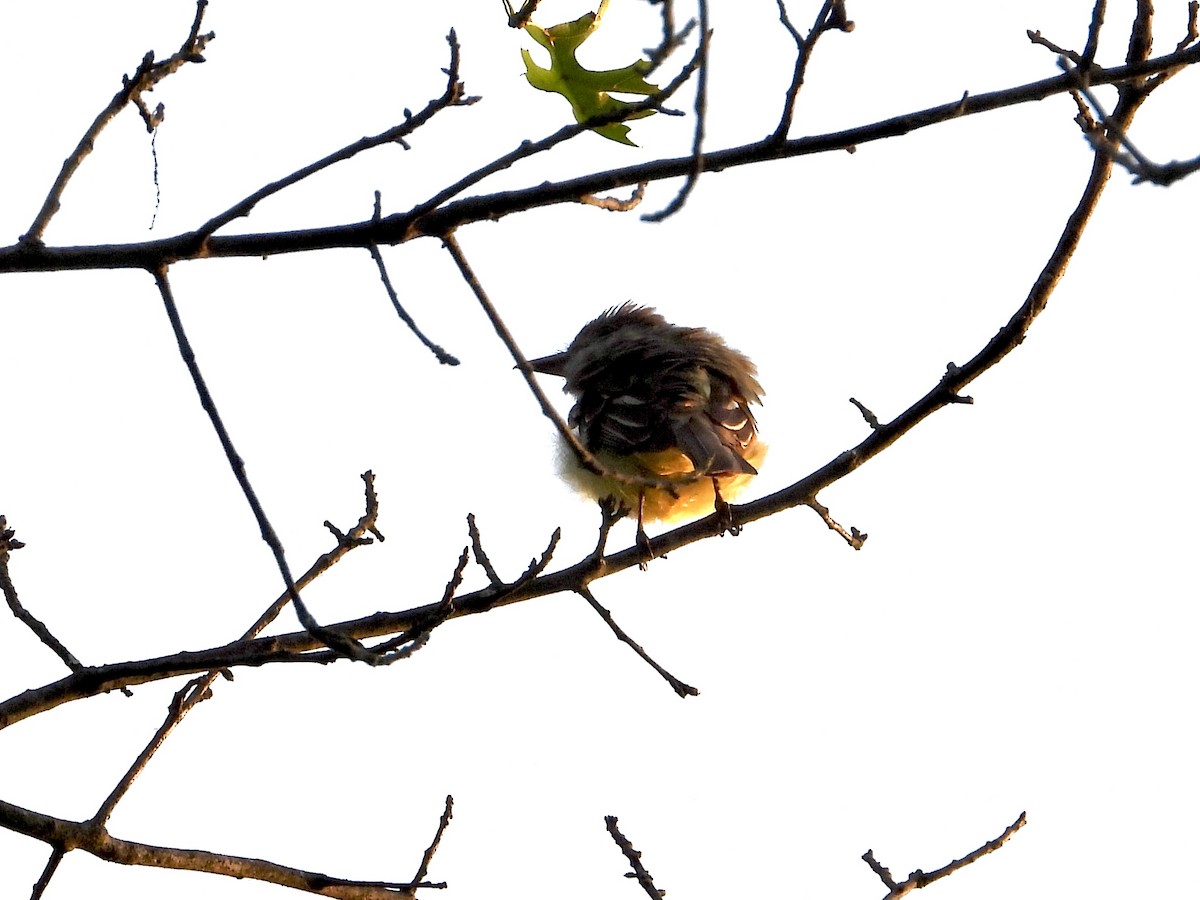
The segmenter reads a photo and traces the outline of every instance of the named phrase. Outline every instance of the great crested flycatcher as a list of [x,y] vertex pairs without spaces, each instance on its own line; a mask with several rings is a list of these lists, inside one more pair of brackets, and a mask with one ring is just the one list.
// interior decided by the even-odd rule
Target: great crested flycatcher
[[[598,500],[611,497],[638,518],[638,542],[646,558],[652,556],[643,521],[673,521],[717,511],[721,528],[737,534],[727,502],[747,486],[765,455],[766,445],[759,439],[750,404],[762,401],[754,363],[707,329],[672,325],[651,308],[628,303],[609,309],[583,327],[565,351],[530,361],[532,370],[565,378],[564,390],[576,398],[567,421],[603,468],[633,482],[594,473],[582,467],[569,448],[564,448],[562,474],[582,492]],[[638,483],[639,478],[668,483],[667,487]]]

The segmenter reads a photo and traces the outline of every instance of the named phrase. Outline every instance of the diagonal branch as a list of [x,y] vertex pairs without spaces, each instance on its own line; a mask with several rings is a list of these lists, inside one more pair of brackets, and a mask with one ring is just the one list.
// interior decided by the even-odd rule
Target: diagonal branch
[[91,124],[64,163],[42,206],[27,231],[20,239],[20,245],[36,247],[40,245],[49,222],[61,207],[61,197],[69,181],[92,150],[100,133],[125,106],[131,103],[140,104],[141,95],[186,64],[205,62],[202,54],[209,41],[215,38],[215,33],[200,34],[201,23],[209,0],[198,0],[195,16],[189,34],[177,52],[165,60],[155,62],[153,50],[147,53],[131,77],[125,75],[122,87]]
[[183,326],[164,265],[154,271],[155,281],[162,299],[181,355],[201,403],[216,433],[228,462],[260,529],[260,535],[271,551],[286,588],[287,595],[305,629],[331,648],[353,659],[370,663],[378,662],[361,644],[324,628],[314,619],[301,599],[281,542],[269,520],[246,473],[244,462],[235,448],[201,372],[189,340]]
[[43,622],[27,610],[21,602],[9,569],[9,562],[11,551],[26,546],[15,537],[15,531],[9,528],[4,516],[0,514],[0,590],[14,616],[28,627],[40,641],[59,657],[66,666],[76,673],[84,668],[78,660],[55,636]]
[[[209,697],[218,677],[228,671],[223,669],[213,669],[186,685],[174,696],[165,719],[152,738],[98,809],[91,821],[104,823],[154,755],[172,732],[195,706]],[[338,542],[332,550],[320,555],[296,583],[297,590],[302,590],[331,568],[353,549],[373,543],[368,534],[384,540],[375,526],[379,509],[374,487],[374,474],[368,470],[362,477],[365,484],[365,511],[353,528],[345,535],[326,523]],[[288,604],[289,597],[286,591],[269,605],[241,637],[242,641],[250,640],[260,635]]]
[[1026,824],[1025,812],[1022,812],[1016,820],[998,837],[985,843],[964,857],[957,859],[938,869],[928,873],[921,870],[914,871],[902,882],[896,882],[888,869],[878,862],[870,849],[863,854],[862,858],[890,891],[883,900],[898,900],[915,890],[923,888],[934,882],[950,875],[983,857],[1001,848],[1016,832]]
[[699,696],[700,690],[680,680],[650,657],[643,647],[635,641],[617,624],[610,611],[596,600],[589,587],[585,586],[577,591],[610,628],[617,639],[629,646],[636,654],[662,677],[680,697]]
[[[410,314],[404,308],[392,283],[384,260],[378,245],[371,242],[367,248],[378,270],[382,284],[396,313],[409,329],[434,355],[441,364],[455,366],[460,364],[459,360],[424,334]],[[374,217],[376,221],[381,217],[381,192],[375,191],[375,210]]]
[[641,852],[635,849],[632,844],[618,828],[618,817],[610,815],[605,817],[606,827],[610,835],[630,864],[633,871],[625,876],[637,880],[642,888],[652,900],[660,900],[666,894],[665,890],[657,888],[649,872],[641,862]]
[[[185,685],[173,697],[163,722],[89,821],[90,826],[103,826],[152,758],[195,706],[211,697],[212,688],[220,675],[232,678],[227,669],[210,671]],[[362,475],[366,488],[365,513],[348,533],[343,534],[327,521],[326,525],[337,540],[337,546],[331,551],[322,554],[298,580],[297,585],[301,590],[330,568],[353,549],[373,542],[369,535],[385,540],[375,525],[378,514],[378,501],[374,489],[374,474],[369,471]],[[252,639],[262,632],[289,603],[286,591],[265,610],[243,635],[242,640]],[[40,899],[65,855],[67,847],[57,845],[46,864],[33,892],[31,900]]]
[[534,377],[532,368],[471,267],[454,234],[448,234],[443,239],[443,244],[450,254],[463,278],[480,304],[497,334],[509,352],[544,414],[553,424],[582,467],[591,473],[627,484],[652,486],[671,490],[680,484],[679,480],[672,481],[627,475],[605,468],[590,451],[585,448],[577,435],[557,412]]
[[452,28],[446,38],[450,48],[450,62],[446,69],[447,83],[442,95],[432,100],[415,116],[405,109],[405,121],[376,135],[362,138],[260,189],[200,226],[192,236],[200,242],[231,221],[248,215],[260,201],[331,166],[349,159],[369,149],[391,143],[398,143],[407,148],[404,139],[432,119],[435,114],[449,107],[471,105],[480,98],[465,96],[465,87],[459,77],[460,49],[455,32]]

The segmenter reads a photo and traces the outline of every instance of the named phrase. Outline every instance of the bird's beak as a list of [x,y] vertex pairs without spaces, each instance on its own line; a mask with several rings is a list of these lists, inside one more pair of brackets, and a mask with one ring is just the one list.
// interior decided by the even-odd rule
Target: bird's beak
[[564,377],[564,370],[567,359],[566,351],[533,360],[529,360],[529,364],[532,370],[536,372],[562,377]]

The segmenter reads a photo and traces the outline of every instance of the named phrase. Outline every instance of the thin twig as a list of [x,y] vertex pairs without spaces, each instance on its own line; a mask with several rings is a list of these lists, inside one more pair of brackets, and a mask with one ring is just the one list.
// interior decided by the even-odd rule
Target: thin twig
[[643,215],[642,220],[653,223],[661,222],[681,209],[694,189],[703,170],[703,149],[707,111],[707,96],[710,50],[712,32],[709,26],[708,0],[697,0],[700,28],[699,62],[696,91],[693,106],[695,118],[692,146],[693,165],[689,170],[683,184],[668,205],[657,212]]
[[292,604],[302,625],[313,635],[331,648],[359,661],[374,663],[379,662],[358,642],[324,628],[314,619],[301,599],[285,555],[283,547],[260,502],[246,473],[244,462],[236,450],[199,368],[195,355],[183,326],[164,265],[154,271],[154,277],[181,354],[201,403],[218,437],[227,460],[259,526],[261,536],[270,548]]
[[592,473],[627,485],[653,487],[672,492],[681,485],[694,481],[701,476],[691,474],[665,478],[632,475],[614,471],[603,466],[590,451],[585,448],[580,439],[554,408],[535,378],[530,364],[476,276],[454,234],[447,234],[442,243],[450,254],[463,278],[480,304],[497,334],[508,350],[545,416],[549,418],[582,467]]
[[1087,38],[1083,55],[1075,60],[1085,70],[1085,78],[1087,71],[1093,66],[1099,47],[1100,32],[1104,23],[1107,4],[1105,0],[1096,0],[1089,25]]
[[1026,824],[1025,811],[996,838],[985,843],[970,853],[932,872],[914,871],[902,882],[896,882],[888,869],[879,863],[870,849],[863,854],[862,858],[881,880],[890,891],[883,900],[897,900],[915,890],[923,888],[973,863],[982,857],[999,849],[1021,828]]
[[1184,37],[1176,44],[1176,52],[1181,51],[1193,43],[1200,39],[1200,4],[1200,0],[1190,0],[1188,7],[1188,21],[1186,31]]
[[453,572],[444,589],[441,601],[435,605],[429,615],[423,617],[415,627],[372,648],[371,652],[379,658],[379,664],[389,665],[401,660],[409,658],[428,643],[433,630],[449,619],[454,614],[454,597],[462,582],[464,572],[470,558],[469,547],[464,547],[457,562]]
[[[657,93],[609,113],[595,116],[581,123],[566,126],[538,141],[523,141],[518,147],[483,166],[420,203],[402,217],[413,224],[409,228],[419,228],[421,219],[470,187],[491,175],[508,168],[517,162],[548,150],[579,135],[604,125],[625,121],[646,110],[658,110],[689,78],[700,62],[700,48],[696,52],[676,77]],[[593,190],[580,192],[574,199],[578,201],[581,197],[597,193]]]
[[1059,56],[1069,59],[1077,65],[1082,65],[1080,54],[1074,51],[1061,47],[1047,38],[1039,31],[1026,29],[1026,34],[1031,43],[1044,47]]
[[454,29],[450,29],[446,39],[450,48],[450,63],[444,70],[447,76],[447,83],[442,95],[428,102],[424,108],[414,116],[405,110],[405,121],[376,135],[362,138],[254,192],[202,225],[192,235],[199,243],[233,220],[246,216],[264,199],[326,168],[349,159],[369,149],[391,143],[404,144],[404,139],[429,121],[435,114],[450,107],[471,105],[478,101],[479,97],[465,96],[465,87],[459,78],[460,50]]
[[509,592],[520,589],[538,577],[545,569],[553,557],[554,552],[561,537],[561,527],[555,527],[548,544],[539,557],[531,559],[530,563],[527,568],[517,580],[505,590]]
[[484,570],[497,603],[502,602],[505,597],[518,590],[541,574],[552,559],[554,551],[561,537],[561,528],[556,528],[552,534],[548,546],[539,556],[532,559],[526,569],[518,579],[510,584],[503,581],[482,546],[482,539],[473,514],[468,514],[467,518],[471,545],[477,562]]
[[497,334],[505,345],[546,417],[550,419],[581,462],[590,461],[590,470],[598,474],[605,471],[586,449],[572,430],[557,412],[534,377],[528,359],[520,349],[511,333],[495,308],[453,234],[448,234],[442,242],[450,254],[463,278],[480,304]]
[[58,640],[44,623],[26,609],[20,601],[9,570],[10,551],[25,547],[24,543],[15,538],[15,531],[9,528],[5,517],[0,514],[0,590],[3,594],[10,609],[16,618],[28,627],[38,639],[52,651],[73,673],[85,669],[81,662]]
[[[460,364],[459,359],[428,338],[417,325],[409,313],[404,309],[392,284],[378,244],[370,241],[368,249],[377,266],[385,290],[395,310],[401,319],[418,339],[433,353],[441,364],[455,366]],[[378,221],[381,217],[381,193],[376,190],[373,221]]]
[[215,35],[211,32],[201,35],[199,31],[208,0],[198,0],[192,26],[180,49],[166,60],[155,62],[153,50],[145,55],[132,76],[124,76],[122,87],[87,129],[72,152],[66,159],[41,208],[27,231],[20,239],[20,245],[39,245],[50,221],[61,207],[61,199],[67,184],[94,147],[99,134],[127,104],[140,102],[141,95],[189,62],[204,62],[202,52]]
[[848,401],[855,406],[859,411],[868,425],[874,430],[877,430],[882,426],[876,415],[867,407],[855,398],[851,397]]
[[655,900],[660,900],[667,892],[656,887],[650,874],[641,863],[641,852],[636,850],[629,841],[618,828],[618,817],[610,815],[605,817],[606,827],[609,833],[633,869],[632,873],[627,873],[626,877],[635,878],[649,896]]
[[[1135,184],[1146,182],[1167,186],[1200,170],[1200,155],[1190,160],[1176,160],[1163,164],[1155,163],[1139,150],[1125,130],[1114,123],[1097,95],[1087,85],[1086,73],[1081,69],[1073,69],[1067,62],[1076,54],[1065,54],[1059,56],[1058,65],[1065,71],[1078,76],[1080,82],[1073,94],[1078,104],[1081,95],[1090,106],[1090,112],[1081,108],[1081,117],[1077,118],[1085,136],[1097,152],[1108,154],[1113,162],[1125,169],[1133,175]],[[1165,71],[1145,80],[1135,89],[1142,98],[1158,87],[1179,70]],[[1195,27],[1194,13],[1189,18],[1189,35],[1184,40],[1190,40]],[[1048,42],[1039,40],[1035,42],[1050,46]]]
[[[217,678],[228,670],[213,669],[190,682],[177,692],[169,706],[166,718],[90,820],[98,825],[106,822],[117,805],[169,736],[195,706],[209,697]],[[370,533],[383,540],[375,525],[378,514],[378,499],[375,492],[373,472],[367,471],[361,476],[365,485],[365,511],[351,530],[344,535],[325,522],[338,541],[335,548],[319,556],[295,584],[301,590],[331,568],[353,549],[373,543],[366,535]],[[241,637],[242,641],[254,639],[269,625],[288,604],[289,597],[286,591],[265,609]]]
[[31,900],[40,900],[44,895],[45,891],[65,856],[67,852],[61,847],[55,847],[36,883],[30,896]]
[[828,508],[814,498],[806,504],[820,516],[829,529],[833,531],[843,538],[849,546],[856,550],[861,550],[869,536],[867,533],[860,532],[856,527],[852,526],[848,532],[840,523],[833,519]]
[[453,804],[453,799],[452,795],[447,795],[443,812],[440,818],[439,824],[434,837],[424,854],[416,874],[412,880],[416,883],[423,882],[428,874],[428,869],[439,846],[442,838],[452,818]]
[[636,642],[616,623],[609,610],[598,602],[587,586],[583,586],[577,589],[577,593],[585,599],[605,622],[619,640],[626,644],[664,679],[680,697],[698,696],[700,691],[677,678],[651,658],[641,645]]
[[474,514],[469,513],[467,517],[469,534],[476,561],[484,570],[491,584],[496,587],[503,587],[505,584],[492,564],[482,545],[481,535],[478,529]]
[[880,864],[875,858],[872,849],[868,849],[861,857],[868,865],[872,870],[890,890],[896,890],[897,884],[892,877],[890,870]]
[[784,0],[776,0],[780,21],[796,44],[797,56],[793,67],[792,80],[786,92],[780,119],[773,134],[767,138],[766,143],[777,144],[785,141],[793,121],[796,101],[803,85],[809,62],[818,40],[826,31],[839,30],[848,33],[854,31],[855,23],[847,18],[844,0],[825,0],[806,38],[801,36],[789,17]]

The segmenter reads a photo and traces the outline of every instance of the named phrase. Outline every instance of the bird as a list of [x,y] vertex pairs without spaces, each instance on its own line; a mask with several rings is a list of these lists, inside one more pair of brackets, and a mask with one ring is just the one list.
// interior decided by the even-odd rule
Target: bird
[[716,511],[720,533],[740,533],[727,501],[737,496],[757,473],[766,452],[750,404],[761,404],[762,390],[754,363],[708,329],[673,325],[652,308],[630,301],[606,310],[582,328],[565,351],[528,361],[532,371],[564,378],[563,390],[575,399],[567,421],[584,446],[609,475],[590,472],[564,443],[560,466],[563,476],[582,493],[596,500],[615,502],[622,515],[636,515],[642,569],[653,556],[644,521],[672,522]]

